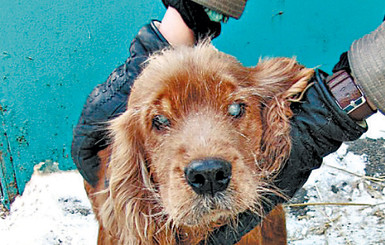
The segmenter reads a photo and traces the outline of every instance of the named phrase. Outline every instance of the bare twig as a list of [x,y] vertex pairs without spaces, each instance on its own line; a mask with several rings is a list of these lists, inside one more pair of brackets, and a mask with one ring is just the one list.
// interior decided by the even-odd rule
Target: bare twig
[[324,202],[322,203],[298,203],[288,204],[284,204],[285,207],[295,207],[314,206],[365,206],[372,207],[381,205],[385,205],[385,202],[381,203],[374,204],[362,203],[342,203],[328,202]]
[[342,171],[350,174],[364,179],[367,180],[374,182],[378,184],[382,184],[378,182],[385,182],[385,176],[375,177],[368,176],[364,175],[362,175],[349,171],[345,169],[334,166],[327,164],[325,164],[326,166]]

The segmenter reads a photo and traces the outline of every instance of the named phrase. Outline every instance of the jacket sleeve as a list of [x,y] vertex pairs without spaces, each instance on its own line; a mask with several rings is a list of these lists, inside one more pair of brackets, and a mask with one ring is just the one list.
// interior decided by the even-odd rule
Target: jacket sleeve
[[90,184],[94,186],[98,180],[97,174],[99,167],[99,159],[96,153],[103,149],[108,145],[108,141],[106,129],[106,122],[116,117],[125,111],[128,99],[134,80],[142,70],[147,58],[153,53],[169,46],[169,44],[166,40],[159,32],[156,26],[156,22],[154,21],[142,28],[132,42],[130,48],[130,55],[123,65],[120,66],[111,73],[106,82],[97,86],[88,97],[83,109],[79,120],[73,132],[73,138],[71,152],[72,158],[84,179]]
[[354,77],[357,84],[363,91],[365,95],[377,108],[381,113],[385,115],[385,41],[385,20],[378,28],[372,32],[353,42],[348,53],[348,58],[351,69],[352,75]]
[[[290,156],[284,167],[278,176],[275,181],[275,185],[282,190],[284,194],[290,198],[301,188],[308,178],[312,170],[321,167],[323,157],[337,150],[344,141],[350,141],[358,139],[367,129],[360,126],[354,121],[342,110],[337,105],[324,83],[327,74],[318,69],[313,79],[314,85],[309,88],[306,92],[303,100],[297,103],[292,103],[292,108],[294,115],[291,121],[291,132],[292,146]],[[238,216],[238,226],[235,230],[229,226],[223,226],[213,232],[205,244],[234,244],[261,222],[261,217],[254,215],[247,211]],[[266,213],[270,212],[277,204],[285,202],[285,199],[274,195],[264,195],[271,202],[262,204],[265,212]]]

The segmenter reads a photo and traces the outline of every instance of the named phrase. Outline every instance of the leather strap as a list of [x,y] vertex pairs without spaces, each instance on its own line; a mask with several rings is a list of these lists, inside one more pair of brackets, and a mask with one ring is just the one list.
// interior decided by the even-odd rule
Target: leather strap
[[326,83],[335,99],[339,107],[347,113],[352,119],[357,121],[361,121],[365,119],[376,112],[369,105],[361,89],[357,85],[354,81],[353,77],[345,70],[340,70],[327,78]]

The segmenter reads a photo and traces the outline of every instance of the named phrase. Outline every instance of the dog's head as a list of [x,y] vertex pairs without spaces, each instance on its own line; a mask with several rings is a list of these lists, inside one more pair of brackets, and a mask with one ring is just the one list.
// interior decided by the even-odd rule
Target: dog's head
[[151,58],[141,75],[136,81],[129,99],[127,111],[112,122],[112,152],[110,164],[110,179],[109,196],[104,208],[110,211],[105,219],[107,224],[113,218],[127,229],[136,229],[139,234],[140,226],[146,227],[139,236],[144,236],[143,231],[151,233],[149,225],[161,221],[174,227],[186,226],[191,227],[206,227],[213,223],[225,222],[248,209],[258,212],[260,207],[262,193],[273,190],[269,185],[269,181],[279,170],[290,151],[289,126],[289,119],[291,115],[288,98],[292,95],[302,91],[312,74],[312,70],[299,65],[292,59],[280,58],[261,61],[256,67],[248,68],[241,65],[235,58],[215,50],[211,45],[201,44],[194,48],[184,47],[173,50],[168,50]]

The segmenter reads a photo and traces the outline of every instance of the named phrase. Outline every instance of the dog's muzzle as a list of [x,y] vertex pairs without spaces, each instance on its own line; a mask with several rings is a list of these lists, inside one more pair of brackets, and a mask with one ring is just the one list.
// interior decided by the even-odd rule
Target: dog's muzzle
[[205,158],[203,159],[195,160],[191,161],[188,165],[184,170],[186,179],[188,183],[196,193],[201,195],[206,194],[210,194],[213,196],[218,192],[224,191],[228,187],[231,177],[231,172],[232,168],[231,163],[225,160],[218,158]]

